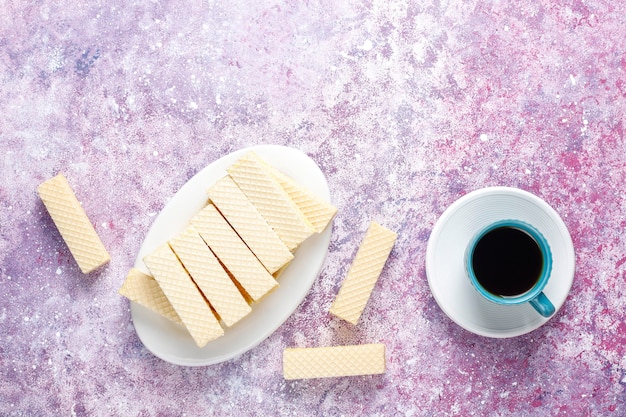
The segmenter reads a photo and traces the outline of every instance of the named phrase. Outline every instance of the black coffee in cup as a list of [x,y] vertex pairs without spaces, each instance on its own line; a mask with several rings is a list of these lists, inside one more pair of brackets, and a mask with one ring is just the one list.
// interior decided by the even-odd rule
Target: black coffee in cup
[[471,260],[474,273],[477,281],[485,290],[497,296],[512,297],[523,294],[534,287],[541,276],[544,265],[543,255],[540,247],[536,240],[528,233],[518,228],[510,226],[501,226],[488,231],[478,239],[473,251]]

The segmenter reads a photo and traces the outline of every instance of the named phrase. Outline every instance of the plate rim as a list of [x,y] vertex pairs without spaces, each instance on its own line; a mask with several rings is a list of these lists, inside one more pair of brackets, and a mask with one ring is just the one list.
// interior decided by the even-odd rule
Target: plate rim
[[[425,270],[430,291],[437,304],[447,317],[464,329],[480,336],[495,338],[507,338],[520,336],[533,331],[542,326],[555,316],[565,302],[571,290],[575,273],[576,257],[572,238],[566,225],[556,210],[544,200],[532,193],[519,188],[507,186],[490,186],[474,190],[460,197],[447,207],[438,219],[432,229],[427,246],[425,262]],[[563,299],[552,316],[548,318],[540,318],[534,325],[518,327],[506,330],[491,331],[474,325],[470,322],[462,320],[446,309],[441,301],[443,297],[438,292],[437,288],[434,284],[434,256],[435,246],[438,238],[452,216],[458,212],[460,208],[473,201],[496,195],[514,195],[528,200],[546,213],[555,224],[564,240],[566,253],[571,259],[571,263],[564,263],[565,285]]]

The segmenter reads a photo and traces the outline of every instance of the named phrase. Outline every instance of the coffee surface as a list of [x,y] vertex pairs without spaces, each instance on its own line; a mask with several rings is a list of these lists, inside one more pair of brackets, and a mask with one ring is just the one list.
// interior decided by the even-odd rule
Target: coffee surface
[[496,228],[485,234],[476,244],[471,261],[476,278],[482,287],[494,295],[508,297],[521,295],[531,289],[538,282],[543,266],[543,255],[537,242],[526,232],[518,228],[505,226]]

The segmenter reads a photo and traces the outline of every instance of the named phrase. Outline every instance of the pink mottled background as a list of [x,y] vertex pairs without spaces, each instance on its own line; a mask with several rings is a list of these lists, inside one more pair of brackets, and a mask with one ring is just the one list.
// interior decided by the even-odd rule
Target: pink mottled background
[[[491,2],[453,0],[383,1],[139,1],[78,2],[0,0],[0,397],[1,416],[273,416],[286,415],[309,416],[626,416],[626,217],[626,150],[624,133],[626,97],[626,9],[620,0]],[[176,367],[149,354],[135,334],[127,301],[116,294],[156,214],[179,187],[208,163],[241,147],[268,143],[292,146],[309,154],[326,174],[339,213],[333,225],[332,242],[322,273],[294,315],[260,346],[224,364],[195,368]],[[515,186],[535,193],[557,209],[571,232],[577,253],[577,271],[569,298],[558,314],[540,329],[518,338],[496,340],[473,335],[454,324],[438,307],[428,289],[423,260],[431,228],[446,207],[469,191],[492,185]],[[66,174],[113,258],[108,268],[86,278],[78,270],[36,194],[36,185],[60,171]],[[330,317],[326,312],[371,218],[399,232],[399,239],[357,328]],[[388,348],[388,369],[385,375],[285,382],[281,372],[282,348],[382,341]]]

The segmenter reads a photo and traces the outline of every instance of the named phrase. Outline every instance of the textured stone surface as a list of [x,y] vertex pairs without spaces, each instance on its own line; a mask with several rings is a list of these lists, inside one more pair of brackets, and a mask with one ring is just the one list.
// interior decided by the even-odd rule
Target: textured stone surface
[[[603,0],[552,2],[407,1],[221,2],[126,1],[63,3],[44,0],[36,2],[4,2],[0,8],[0,320],[0,416],[86,415],[95,416],[245,415],[402,416],[503,415],[626,416],[626,290],[625,205],[626,11],[622,3]],[[179,187],[204,166],[232,150],[263,143],[290,145],[308,153],[327,175],[337,212],[330,251],[320,277],[293,316],[262,344],[233,361],[208,367],[183,368],[159,360],[144,348],[134,332],[127,301],[117,293],[156,214]],[[532,191],[559,211],[574,238],[578,266],[570,296],[556,316],[540,329],[515,339],[494,340],[470,334],[449,320],[434,302],[427,285],[423,260],[430,231],[443,209],[469,191],[491,185],[509,185]],[[80,272],[36,194],[37,185],[60,171],[65,174],[113,259],[104,269],[85,278]],[[326,313],[370,220],[377,220],[400,235],[357,328]],[[385,375],[305,381],[284,381],[281,360],[283,348],[384,342],[388,358]]]

